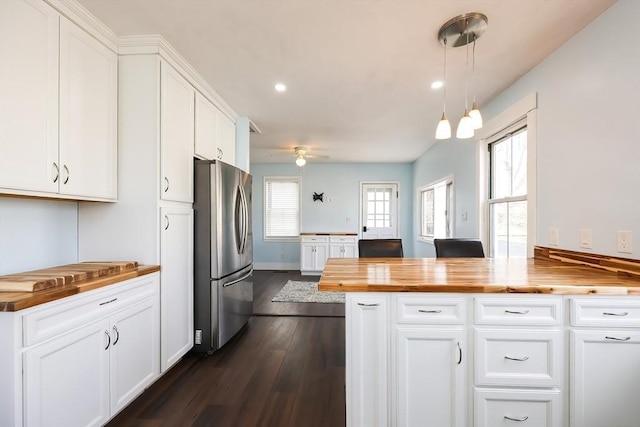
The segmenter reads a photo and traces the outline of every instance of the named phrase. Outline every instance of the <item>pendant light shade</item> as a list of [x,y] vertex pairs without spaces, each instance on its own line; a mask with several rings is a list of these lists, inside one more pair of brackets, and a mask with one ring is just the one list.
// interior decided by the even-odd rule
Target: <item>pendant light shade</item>
[[446,113],[443,112],[442,117],[437,126],[435,138],[439,140],[444,139],[449,139],[451,136],[451,127],[449,121],[446,116]]
[[295,162],[297,166],[302,167],[306,164],[306,159],[305,159],[303,154],[298,154]]
[[478,129],[482,128],[483,124],[483,122],[481,114],[479,110],[476,102],[474,101],[472,106],[472,110],[470,112],[469,110],[469,115],[472,121],[473,125],[473,129]]
[[456,138],[461,139],[467,139],[473,137],[474,133],[473,122],[466,109],[465,109],[463,117],[461,118],[457,128],[456,134]]

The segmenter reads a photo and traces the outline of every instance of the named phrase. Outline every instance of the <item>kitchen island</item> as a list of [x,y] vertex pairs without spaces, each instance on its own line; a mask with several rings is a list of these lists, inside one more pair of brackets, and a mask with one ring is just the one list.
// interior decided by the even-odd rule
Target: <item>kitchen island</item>
[[[348,426],[488,426],[511,425],[588,427],[609,426],[630,427],[640,425],[640,334],[640,280],[635,273],[639,265],[632,260],[619,263],[600,262],[599,269],[578,264],[569,258],[569,262],[554,262],[548,259],[525,260],[380,258],[376,259],[329,259],[319,283],[320,291],[346,291],[346,374]],[[624,271],[616,270],[621,263]]]

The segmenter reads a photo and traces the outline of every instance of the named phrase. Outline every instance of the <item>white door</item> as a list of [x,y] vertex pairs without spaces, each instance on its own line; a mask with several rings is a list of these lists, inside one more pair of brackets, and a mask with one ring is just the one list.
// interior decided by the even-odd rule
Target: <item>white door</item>
[[463,358],[463,351],[465,340],[465,331],[461,329],[457,330],[414,328],[397,328],[397,359],[396,363],[397,393],[394,400],[396,408],[398,426],[444,426],[459,427],[466,425],[466,400],[465,373],[468,369]]
[[169,207],[161,209],[161,222],[162,226],[161,239],[161,372],[165,371],[179,360],[189,350],[193,347],[193,339],[194,333],[193,320],[193,212],[190,208]]
[[117,55],[74,24],[64,18],[60,18],[60,165],[60,193],[72,195],[115,199],[117,183]]
[[361,189],[360,222],[360,235],[362,239],[373,239],[398,238],[398,183],[361,183]]
[[113,338],[110,334],[108,319],[86,325],[80,329],[27,351],[24,356],[24,425],[37,427],[50,426],[103,426],[109,418],[109,356]]

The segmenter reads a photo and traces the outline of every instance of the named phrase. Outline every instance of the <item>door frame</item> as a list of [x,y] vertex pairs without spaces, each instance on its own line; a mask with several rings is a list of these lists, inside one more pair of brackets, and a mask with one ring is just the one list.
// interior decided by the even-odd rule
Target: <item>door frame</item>
[[366,185],[389,185],[387,184],[395,185],[397,189],[396,208],[396,238],[400,238],[400,196],[399,198],[400,190],[400,182],[391,180],[363,180],[359,182],[359,201],[358,224],[358,235],[359,239],[362,239],[363,218],[362,219],[363,209],[363,186]]

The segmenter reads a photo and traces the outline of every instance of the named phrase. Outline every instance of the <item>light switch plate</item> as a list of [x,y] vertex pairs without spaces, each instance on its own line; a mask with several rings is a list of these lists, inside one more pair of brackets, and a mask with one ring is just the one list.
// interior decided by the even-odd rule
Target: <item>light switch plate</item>
[[617,251],[620,253],[633,253],[632,246],[632,231],[617,231]]
[[556,228],[550,228],[549,231],[549,244],[554,246],[558,246],[559,242],[559,230]]
[[590,229],[581,229],[580,232],[580,246],[581,248],[590,249],[592,248],[592,230]]

